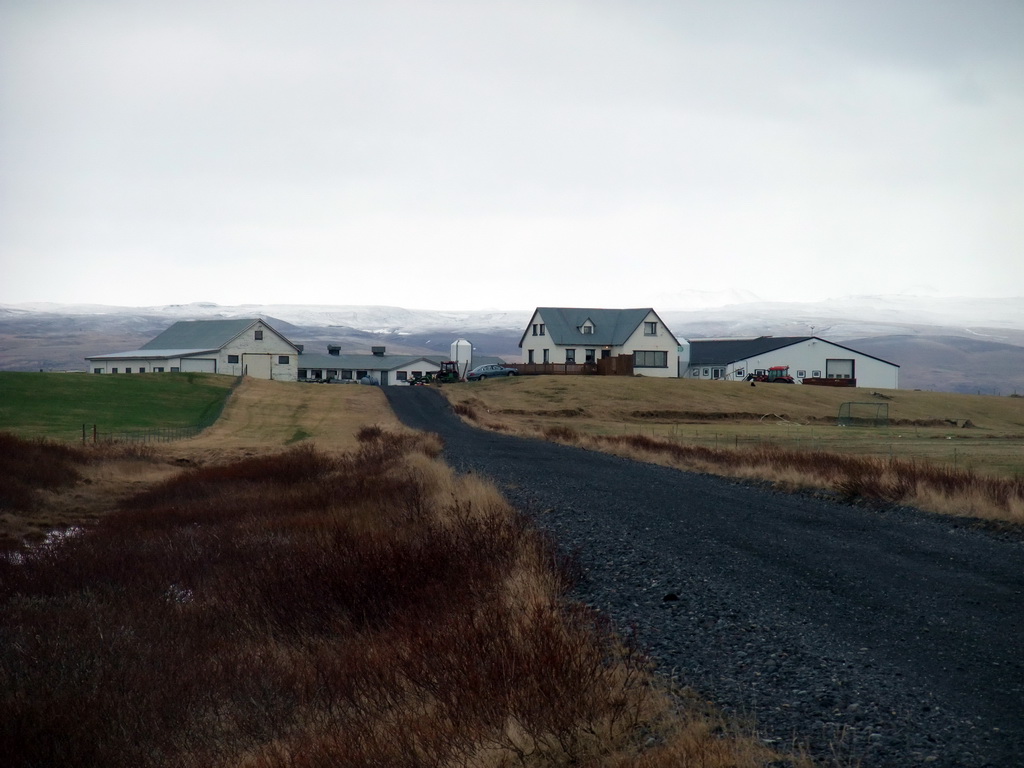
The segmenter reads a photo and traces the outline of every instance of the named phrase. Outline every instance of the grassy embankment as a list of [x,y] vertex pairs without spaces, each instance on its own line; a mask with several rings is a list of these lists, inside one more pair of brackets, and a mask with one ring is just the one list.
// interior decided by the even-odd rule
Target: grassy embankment
[[[798,386],[609,377],[523,377],[444,387],[444,393],[466,417],[486,427],[562,441],[697,471],[773,481],[785,489],[829,489],[847,498],[897,502],[946,513],[1024,524],[1024,398],[981,396],[902,390],[871,391]],[[888,427],[837,427],[836,418],[840,404],[847,401],[887,403],[891,422]]]
[[[352,387],[302,387],[263,382],[241,387],[216,428],[168,453],[203,465],[174,471],[115,502],[84,531],[0,557],[0,747],[7,765],[118,766],[523,766],[540,765],[647,766],[760,766],[779,759],[753,738],[738,736],[696,701],[680,714],[679,701],[654,684],[640,655],[622,644],[596,615],[562,598],[570,577],[551,546],[478,477],[455,477],[437,458],[437,438],[369,427],[348,435],[295,398],[326,398],[358,407],[362,418],[387,415],[380,390]],[[29,456],[36,476],[24,478],[30,488],[73,484],[80,467],[102,462],[94,449],[36,442],[7,442],[2,453]],[[273,452],[292,439],[297,426],[314,437],[284,453]],[[355,450],[316,450],[313,439],[358,444]],[[225,464],[220,457],[242,447],[254,455]],[[243,447],[246,430],[259,441]]]

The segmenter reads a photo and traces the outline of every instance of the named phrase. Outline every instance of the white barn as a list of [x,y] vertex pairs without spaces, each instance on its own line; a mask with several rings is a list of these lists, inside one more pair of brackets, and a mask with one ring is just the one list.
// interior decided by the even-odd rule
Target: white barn
[[537,307],[520,341],[523,363],[537,363],[574,364],[595,363],[601,358],[625,355],[633,357],[634,373],[652,377],[678,377],[679,342],[652,308],[616,309]]
[[688,378],[722,380],[743,380],[750,374],[757,374],[775,366],[789,366],[791,375],[798,383],[805,378],[842,379],[855,380],[858,387],[896,389],[899,385],[899,365],[814,336],[786,337],[763,336],[758,338],[736,339],[691,339],[686,346],[687,352],[680,361],[680,375]]
[[176,323],[139,349],[86,357],[90,372],[100,374],[187,372],[203,372],[288,381],[296,381],[299,348],[260,318],[182,321]]

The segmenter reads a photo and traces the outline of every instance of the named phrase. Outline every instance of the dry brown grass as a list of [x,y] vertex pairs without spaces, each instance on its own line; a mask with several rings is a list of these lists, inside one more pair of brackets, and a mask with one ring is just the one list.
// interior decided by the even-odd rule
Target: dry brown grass
[[[741,383],[604,377],[524,377],[442,389],[463,417],[489,428],[533,435],[696,471],[771,481],[786,489],[828,488],[850,498],[893,501],[935,511],[1024,524],[1024,405],[1021,398],[960,395],[929,392],[844,390],[810,386],[760,385],[753,388]],[[840,402],[869,401],[887,402],[894,425],[888,428],[842,428],[834,425]]]
[[117,510],[80,535],[0,559],[0,606],[5,618],[0,654],[0,749],[6,765],[119,766],[439,766],[661,766],[691,764],[713,768],[759,766],[780,758],[749,735],[731,733],[699,704],[678,715],[679,700],[655,683],[641,654],[620,642],[599,615],[563,599],[569,581],[554,548],[480,478],[456,476],[436,459],[440,447],[435,437],[368,427],[356,431],[357,449],[346,453],[318,451],[308,444],[280,453],[260,453],[232,463],[211,462],[165,479],[117,504]]

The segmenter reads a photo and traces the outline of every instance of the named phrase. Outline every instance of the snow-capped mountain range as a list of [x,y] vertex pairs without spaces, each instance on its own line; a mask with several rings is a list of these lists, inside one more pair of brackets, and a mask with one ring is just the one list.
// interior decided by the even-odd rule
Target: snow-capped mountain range
[[[679,339],[726,337],[817,335],[899,364],[903,387],[1000,394],[1024,391],[1024,297],[990,299],[913,296],[853,296],[817,302],[766,302],[746,293],[694,291],[662,297],[663,303],[652,305]],[[308,351],[326,351],[326,344],[339,344],[346,351],[367,351],[371,345],[387,345],[388,351],[445,354],[454,338],[468,338],[481,353],[519,359],[519,339],[534,309],[432,310],[385,306],[254,304],[228,306],[202,302],[143,307],[44,303],[0,304],[0,370],[83,370],[85,356],[136,348],[177,320],[249,317],[261,316]]]

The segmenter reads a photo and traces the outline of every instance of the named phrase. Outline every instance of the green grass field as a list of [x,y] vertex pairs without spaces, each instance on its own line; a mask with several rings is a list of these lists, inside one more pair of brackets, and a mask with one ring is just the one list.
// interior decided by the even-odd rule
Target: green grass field
[[61,440],[81,439],[83,423],[90,432],[94,424],[103,433],[153,428],[192,426],[209,420],[220,410],[235,380],[231,377],[210,374],[170,373],[147,375],[98,375],[59,373],[0,372],[0,430],[28,437],[46,437]]

